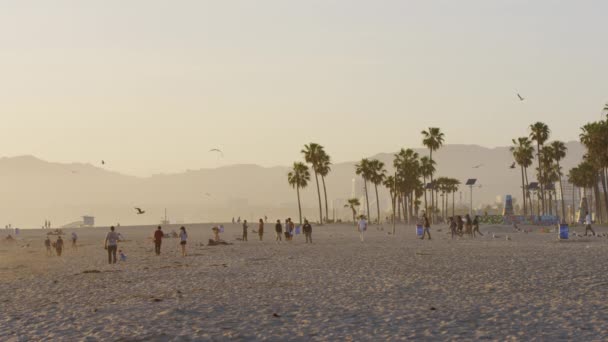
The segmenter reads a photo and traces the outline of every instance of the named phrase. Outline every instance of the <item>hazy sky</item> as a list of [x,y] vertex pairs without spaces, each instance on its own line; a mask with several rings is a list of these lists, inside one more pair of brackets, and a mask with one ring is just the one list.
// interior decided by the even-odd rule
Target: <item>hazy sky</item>
[[[289,164],[299,158],[302,144],[313,141],[323,144],[336,161],[356,160],[368,155],[421,145],[420,130],[437,125],[446,133],[446,142],[500,146],[509,144],[512,138],[527,134],[527,125],[540,119],[550,125],[555,139],[576,140],[582,123],[599,119],[608,95],[608,1],[507,0],[501,1],[357,1],[353,0],[257,1],[0,1],[0,114],[2,118],[0,156],[31,154],[50,161],[96,163],[105,158],[108,169],[139,175],[242,163],[256,163],[267,166]],[[216,146],[226,151],[224,159],[206,151]],[[516,100],[517,91],[528,99],[523,103]]]

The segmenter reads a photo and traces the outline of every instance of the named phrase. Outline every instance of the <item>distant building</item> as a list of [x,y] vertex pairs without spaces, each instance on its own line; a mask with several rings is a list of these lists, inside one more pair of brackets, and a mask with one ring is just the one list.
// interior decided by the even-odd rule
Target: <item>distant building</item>
[[83,219],[82,226],[93,227],[95,224],[95,217],[91,216],[84,216],[82,217]]

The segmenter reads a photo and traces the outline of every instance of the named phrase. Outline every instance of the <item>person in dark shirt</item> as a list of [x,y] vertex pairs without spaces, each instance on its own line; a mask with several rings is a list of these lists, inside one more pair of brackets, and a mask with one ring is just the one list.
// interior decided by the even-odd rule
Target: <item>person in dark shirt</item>
[[243,241],[248,241],[247,239],[248,227],[247,220],[244,220],[243,225],[243,233],[242,237]]
[[263,240],[264,228],[264,222],[260,217],[259,221],[259,225],[258,230],[259,240],[261,241]]
[[158,226],[156,232],[155,230],[154,235],[155,251],[156,255],[160,255],[161,249],[162,239],[164,236],[164,234],[161,228],[161,226]]
[[281,240],[282,242],[282,235],[281,237],[283,230],[280,219],[279,221],[278,219],[277,222],[275,226],[276,237],[275,239],[277,242],[278,244]]
[[312,243],[312,227],[306,219],[304,222],[303,228],[303,232],[306,238],[306,243]]
[[483,236],[479,229],[479,216],[475,216],[475,217],[472,224],[473,224],[473,230],[472,232],[474,238],[475,236],[476,231],[479,235]]
[[421,239],[424,240],[425,237],[428,233],[428,239],[431,240],[430,227],[430,223],[428,218],[425,213],[423,216],[423,224],[424,228],[423,235]]
[[56,241],[55,245],[57,256],[61,256],[64,243],[63,239],[59,236]]

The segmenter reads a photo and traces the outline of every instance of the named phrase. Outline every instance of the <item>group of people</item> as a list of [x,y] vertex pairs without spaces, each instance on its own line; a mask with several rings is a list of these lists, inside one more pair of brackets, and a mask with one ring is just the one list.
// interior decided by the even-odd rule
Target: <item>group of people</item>
[[[52,242],[48,234],[47,235],[44,244],[46,248],[47,256],[53,256],[53,250],[55,250],[55,254],[60,257],[62,254],[64,246],[64,241],[60,235],[58,235],[56,241]],[[78,237],[76,232],[72,232],[71,235],[72,244],[72,248],[77,249],[77,243]]]
[[457,236],[461,237],[467,234],[475,238],[477,233],[481,236],[483,236],[479,229],[479,216],[477,216],[472,220],[469,214],[466,214],[464,219],[459,215],[455,217],[451,217],[448,219],[452,240]]

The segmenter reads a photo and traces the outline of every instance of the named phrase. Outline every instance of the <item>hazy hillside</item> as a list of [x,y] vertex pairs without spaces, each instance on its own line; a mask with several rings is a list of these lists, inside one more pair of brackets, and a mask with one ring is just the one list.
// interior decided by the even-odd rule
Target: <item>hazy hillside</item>
[[[264,168],[253,165],[237,165],[215,169],[207,169],[141,178],[111,172],[89,164],[63,164],[46,162],[31,156],[0,159],[0,187],[2,194],[0,201],[0,224],[24,227],[40,227],[46,218],[59,225],[75,221],[82,215],[88,214],[96,216],[98,225],[121,224],[142,224],[159,222],[166,207],[171,221],[194,222],[228,220],[235,216],[251,219],[266,215],[270,218],[292,216],[297,216],[296,195],[286,182],[287,167]],[[496,197],[509,193],[519,198],[520,171],[508,169],[512,159],[507,146],[491,149],[473,145],[447,145],[435,154],[438,165],[438,175],[454,177],[463,180],[467,178],[478,178],[482,187],[474,190],[474,204],[494,202]],[[362,183],[354,174],[354,162],[334,164],[332,172],[326,181],[331,212],[332,202],[336,202],[336,217],[349,217],[339,201],[351,197],[354,177],[356,196],[362,196]],[[316,220],[319,214],[314,181],[302,193],[305,215]],[[566,171],[580,160],[585,150],[578,142],[569,142],[568,153],[562,167]],[[385,162],[390,169],[392,165],[392,152],[375,156]],[[389,205],[387,192],[381,189],[381,204],[386,209]],[[135,215],[133,206],[139,206],[147,210],[146,215]],[[463,200],[468,201],[468,190],[463,189]],[[417,149],[420,154],[427,154],[427,150]],[[479,164],[484,164],[479,168],[472,167]]]

